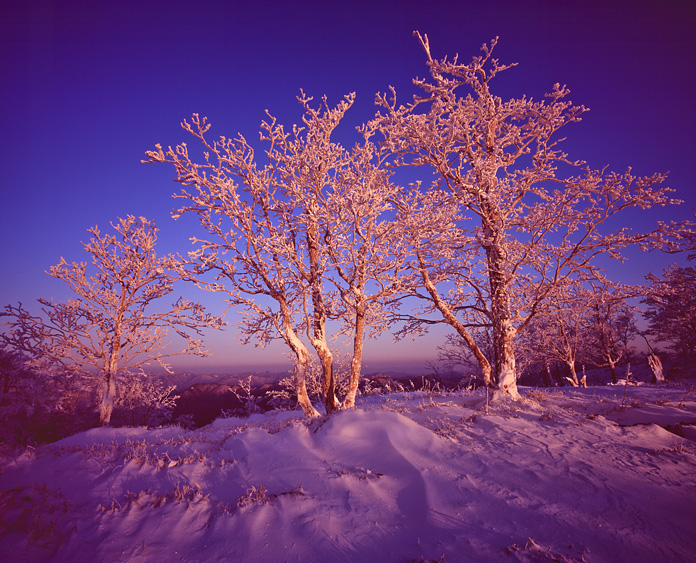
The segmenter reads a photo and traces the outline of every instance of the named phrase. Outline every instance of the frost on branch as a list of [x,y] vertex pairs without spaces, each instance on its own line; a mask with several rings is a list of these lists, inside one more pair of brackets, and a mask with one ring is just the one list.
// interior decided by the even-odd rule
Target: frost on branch
[[[90,229],[91,240],[83,246],[91,259],[91,263],[68,263],[63,259],[49,270],[50,275],[67,283],[77,298],[62,303],[40,298],[41,314],[32,315],[22,305],[5,307],[6,331],[2,336],[4,342],[15,349],[29,354],[38,368],[61,376],[99,383],[102,389],[100,403],[100,423],[109,425],[119,386],[124,388],[135,381],[127,374],[143,367],[155,364],[169,371],[168,358],[183,354],[207,355],[199,338],[205,328],[222,328],[221,318],[206,314],[201,305],[180,299],[167,307],[162,300],[173,292],[173,284],[182,277],[174,271],[174,259],[170,256],[157,257],[155,250],[157,228],[154,223],[142,218],[128,217],[112,224],[115,234],[101,233],[97,227]],[[172,350],[165,338],[171,328],[186,342],[181,351]]]

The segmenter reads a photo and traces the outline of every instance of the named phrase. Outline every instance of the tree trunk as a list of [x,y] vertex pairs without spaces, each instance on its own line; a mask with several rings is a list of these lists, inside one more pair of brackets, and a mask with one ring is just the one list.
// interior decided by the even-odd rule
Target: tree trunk
[[494,349],[496,350],[497,360],[495,363],[495,380],[497,384],[497,393],[502,397],[509,397],[516,400],[521,398],[517,388],[517,379],[513,341],[514,329],[511,322],[506,319],[502,324],[498,333],[496,334],[494,322]]
[[580,385],[577,375],[575,367],[575,362],[570,360],[566,362],[570,375],[569,379],[571,382],[572,386],[577,387]]
[[115,374],[108,371],[105,374],[104,385],[100,407],[100,425],[107,427],[110,425],[110,421],[113,409],[113,403],[116,395]]
[[107,359],[108,363],[105,370],[104,388],[100,408],[100,424],[103,426],[109,426],[113,408],[113,403],[116,396],[116,378],[118,371],[123,332],[123,325],[125,313],[129,296],[129,285],[122,283],[119,308],[115,315],[113,333],[111,340]]
[[335,394],[335,383],[333,371],[333,357],[328,347],[323,330],[321,333],[322,339],[313,339],[312,341],[322,366],[322,388],[326,413],[330,414],[337,410],[340,406]]
[[550,362],[546,361],[545,366],[545,370],[542,370],[542,375],[548,387],[556,386],[556,383],[551,372],[551,368],[549,363]]
[[310,337],[313,345],[319,357],[322,366],[323,382],[322,386],[326,413],[330,414],[339,408],[339,404],[335,395],[335,384],[333,370],[333,357],[327,342],[325,326],[326,322],[326,309],[322,294],[322,277],[319,262],[319,238],[317,224],[309,224],[306,237],[310,271],[308,281],[310,288],[313,310],[312,333]]
[[612,381],[615,385],[618,381],[618,376],[616,368],[616,363],[613,359],[609,353],[607,356],[607,364],[610,370],[611,377]]
[[294,383],[299,406],[307,417],[316,417],[320,416],[319,412],[313,406],[309,398],[306,386],[306,374],[309,361],[309,356],[307,350],[303,347],[294,350],[296,355],[294,370]]
[[344,400],[343,409],[349,409],[354,408],[361,372],[365,318],[364,311],[360,307],[356,315],[353,348],[353,354],[351,362],[350,376],[348,390]]
[[309,355],[305,346],[296,334],[292,326],[291,318],[289,308],[284,298],[279,295],[273,296],[278,302],[280,306],[283,323],[283,337],[286,343],[291,349],[295,355],[294,376],[294,384],[299,406],[307,417],[316,417],[320,416],[319,412],[313,406],[307,392],[306,383],[306,374],[309,361]]
[[[516,332],[510,317],[510,290],[507,280],[504,255],[506,250],[498,239],[498,233],[502,231],[502,227],[498,226],[494,228],[484,222],[483,231],[485,239],[484,247],[486,252],[489,282],[491,293],[492,332],[495,357],[494,368],[494,383],[497,388],[497,394],[502,397],[509,397],[516,400],[521,398],[517,389],[517,379],[514,350],[514,337]],[[489,215],[495,217],[495,211],[488,209]]]
[[654,353],[649,354],[647,358],[648,363],[653,375],[652,383],[660,383],[665,381],[662,363],[658,355]]
[[316,417],[320,416],[319,412],[314,408],[308,395],[306,384],[306,374],[309,361],[309,354],[306,348],[293,332],[286,334],[287,342],[295,354],[294,377],[294,384],[299,406],[307,417]]
[[603,353],[610,371],[612,383],[616,384],[618,381],[618,375],[616,369],[616,365],[621,356],[620,354],[617,359],[614,359],[612,352],[612,347],[611,338],[605,323],[602,319],[599,305],[596,305],[595,308],[597,321],[599,329],[599,338]]

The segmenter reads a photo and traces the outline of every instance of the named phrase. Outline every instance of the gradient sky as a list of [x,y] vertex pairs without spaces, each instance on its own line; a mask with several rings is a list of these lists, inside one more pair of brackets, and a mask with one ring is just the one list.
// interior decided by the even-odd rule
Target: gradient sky
[[[301,112],[295,98],[301,89],[318,99],[325,94],[334,105],[344,94],[355,91],[358,99],[346,118],[345,133],[374,114],[374,94],[393,84],[405,99],[412,94],[411,78],[426,75],[425,56],[412,33],[415,28],[429,35],[434,57],[459,53],[464,62],[479,54],[480,45],[499,35],[496,57],[519,65],[496,78],[497,93],[504,98],[526,94],[538,99],[557,82],[569,85],[573,102],[590,107],[581,124],[567,128],[566,150],[574,157],[621,172],[631,165],[637,174],[670,171],[669,183],[685,204],[649,214],[629,213],[627,220],[639,227],[661,220],[689,218],[696,204],[693,169],[696,162],[696,4],[693,0],[505,1],[272,2],[268,1],[36,1],[8,0],[0,8],[0,99],[3,111],[0,159],[2,170],[0,305],[20,301],[30,306],[38,296],[67,299],[66,285],[43,272],[64,257],[70,262],[87,259],[81,247],[90,226],[106,227],[116,217],[131,214],[155,220],[160,228],[159,252],[186,251],[194,220],[172,221],[173,169],[140,163],[147,149],[189,140],[178,124],[195,112],[207,116],[213,125],[212,134],[234,136],[238,131],[255,140],[266,108],[287,125],[300,120]],[[269,367],[284,361],[280,345],[261,351],[235,344],[233,331],[207,339],[214,356],[207,360],[180,364],[190,369],[246,369],[250,366]],[[418,368],[434,356],[443,331],[418,341],[392,345],[389,336],[367,344],[365,369],[408,364]],[[660,272],[670,262],[686,263],[686,257],[631,253],[629,262],[609,268],[612,277],[636,284],[650,271]],[[219,298],[184,290],[215,310],[222,310]]]

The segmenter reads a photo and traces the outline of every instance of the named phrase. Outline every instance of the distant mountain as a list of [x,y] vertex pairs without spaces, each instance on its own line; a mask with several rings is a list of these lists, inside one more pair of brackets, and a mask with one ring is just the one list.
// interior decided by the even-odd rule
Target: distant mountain
[[193,386],[199,384],[236,385],[242,381],[246,381],[251,375],[252,381],[252,387],[259,387],[263,385],[276,382],[281,379],[293,375],[289,372],[273,372],[266,371],[262,372],[244,372],[220,374],[203,374],[188,372],[184,372],[169,374],[153,375],[152,378],[160,380],[169,385],[175,385],[178,393]]

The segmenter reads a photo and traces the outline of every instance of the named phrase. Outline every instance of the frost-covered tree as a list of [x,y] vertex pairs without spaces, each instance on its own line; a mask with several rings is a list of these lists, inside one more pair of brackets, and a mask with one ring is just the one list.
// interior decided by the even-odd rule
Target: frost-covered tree
[[[148,162],[167,162],[173,164],[177,174],[176,181],[182,184],[181,192],[173,196],[184,201],[172,214],[176,220],[187,212],[196,214],[206,234],[204,240],[197,237],[192,239],[197,248],[181,261],[181,270],[202,289],[225,294],[229,305],[240,310],[239,331],[243,343],[256,342],[263,346],[275,338],[281,338],[292,352],[294,359],[294,380],[299,405],[307,416],[319,416],[307,394],[305,378],[310,355],[300,336],[297,317],[301,314],[304,296],[302,285],[291,268],[287,258],[291,254],[290,237],[285,224],[279,220],[280,204],[276,195],[279,182],[276,176],[278,154],[269,149],[269,162],[264,166],[257,163],[254,150],[243,136],[233,139],[222,137],[217,141],[208,141],[206,135],[211,126],[206,119],[194,114],[190,123],[184,120],[182,127],[201,142],[206,152],[202,165],[189,155],[188,145],[183,143],[165,153],[159,143],[154,151],[146,152]],[[268,139],[276,134],[275,119],[262,123],[262,137]]]
[[364,341],[366,337],[379,334],[388,328],[390,303],[403,291],[405,263],[409,255],[402,229],[398,228],[395,201],[399,197],[400,187],[391,182],[389,175],[383,165],[381,150],[370,140],[374,131],[362,127],[363,142],[355,145],[345,166],[340,171],[325,209],[325,223],[324,239],[329,260],[327,280],[338,291],[334,304],[333,316],[343,321],[342,332],[350,337],[352,344],[348,386],[343,404],[344,408],[354,408],[361,372]]
[[594,341],[594,347],[589,349],[587,353],[591,362],[596,366],[609,368],[613,384],[618,381],[617,365],[632,349],[630,343],[633,338],[638,334],[635,322],[635,308],[626,301],[630,298],[635,296],[636,289],[625,286],[613,286],[606,284],[593,284],[593,299],[589,301],[590,311],[588,329]]
[[336,396],[333,354],[328,344],[327,321],[331,315],[335,296],[326,286],[327,270],[329,266],[328,243],[334,222],[327,212],[344,169],[350,165],[350,156],[342,146],[332,140],[333,133],[354,101],[354,94],[348,95],[334,108],[330,108],[325,97],[322,106],[318,109],[311,106],[312,99],[303,94],[298,99],[304,110],[303,127],[294,126],[292,135],[286,135],[282,126],[267,128],[268,134],[265,140],[271,142],[273,149],[268,153],[277,164],[276,184],[271,184],[271,188],[278,191],[278,219],[288,234],[288,253],[286,258],[303,291],[302,296],[306,303],[303,307],[305,332],[316,352],[322,367],[324,402],[327,413],[331,413],[340,407],[340,401]]
[[578,361],[587,361],[591,356],[591,350],[595,345],[596,306],[600,303],[601,297],[592,289],[575,280],[565,285],[557,287],[553,295],[548,298],[543,314],[538,315],[520,336],[520,347],[524,355],[546,366],[559,362],[565,366],[568,374],[567,381],[574,386],[586,386],[586,381],[578,377],[576,367]]
[[119,383],[113,410],[112,423],[121,426],[144,426],[157,427],[170,421],[179,396],[175,394],[176,386],[172,385],[167,385],[164,381],[150,377],[134,374],[134,376],[125,381],[121,379]]
[[649,323],[649,333],[659,340],[668,344],[671,349],[681,361],[693,361],[696,357],[696,270],[692,267],[680,267],[674,264],[664,270],[661,276],[653,274],[646,276],[648,283],[646,290],[647,295],[642,299],[642,303],[647,307],[643,314]]
[[[239,330],[243,343],[256,342],[264,345],[277,337],[282,339],[294,355],[294,380],[299,405],[307,416],[319,416],[308,396],[305,379],[310,356],[301,336],[302,325],[320,354],[324,370],[325,400],[330,411],[335,407],[332,376],[332,358],[326,339],[327,306],[323,289],[323,272],[326,260],[318,230],[316,208],[324,194],[322,182],[335,155],[331,146],[325,146],[327,131],[297,128],[290,134],[270,116],[261,126],[261,140],[269,143],[266,164],[257,161],[254,149],[241,134],[235,139],[223,137],[211,142],[206,136],[211,125],[195,113],[190,122],[184,121],[181,126],[201,142],[205,150],[202,163],[197,163],[184,142],[165,153],[160,145],[146,153],[148,162],[166,162],[174,165],[182,191],[174,196],[184,202],[172,215],[177,218],[186,213],[195,213],[208,236],[204,239],[193,238],[197,248],[181,263],[182,269],[202,289],[225,294],[230,305],[240,310]],[[285,196],[286,181],[300,199],[296,201]],[[326,116],[325,125],[332,130],[337,116]],[[304,155],[308,161],[305,167],[293,168]],[[313,180],[319,183],[317,192],[307,189]],[[319,159],[320,151],[327,160]],[[312,162],[319,168],[312,171]]]
[[[111,224],[116,234],[101,233],[97,226],[89,230],[93,237],[83,247],[91,258],[91,264],[61,261],[47,273],[65,282],[77,296],[65,303],[39,298],[42,314],[33,315],[21,305],[8,305],[0,315],[8,319],[2,338],[11,348],[29,353],[42,369],[73,377],[95,380],[103,387],[100,404],[100,423],[109,425],[119,382],[123,386],[134,370],[155,364],[169,371],[168,358],[184,354],[206,355],[199,337],[204,328],[221,328],[222,319],[206,314],[201,304],[179,298],[167,306],[162,300],[173,292],[173,285],[181,277],[173,271],[173,256],[156,256],[157,229],[154,223],[143,218],[128,217]],[[186,342],[183,350],[172,348],[166,337],[171,328]]]
[[264,343],[280,337],[292,351],[295,363],[294,379],[300,406],[309,417],[318,415],[307,394],[306,381],[309,357],[302,335],[313,345],[322,366],[324,401],[328,413],[342,407],[335,393],[334,356],[329,346],[327,323],[330,319],[343,319],[354,340],[352,375],[345,406],[352,407],[357,389],[366,319],[378,330],[379,304],[395,291],[393,281],[383,282],[384,272],[398,269],[399,257],[395,258],[396,238],[388,235],[389,228],[380,218],[388,209],[387,197],[395,190],[379,167],[378,149],[368,140],[373,132],[363,129],[363,141],[349,152],[331,137],[355,98],[349,95],[334,108],[325,99],[319,108],[312,106],[312,98],[302,94],[298,99],[304,110],[303,123],[288,131],[271,116],[261,125],[261,141],[267,143],[264,162],[257,159],[255,151],[243,136],[209,141],[207,135],[210,125],[196,115],[182,127],[200,141],[206,151],[200,161],[190,154],[187,144],[147,152],[147,162],[166,162],[174,165],[182,191],[174,196],[184,202],[173,214],[196,213],[209,237],[194,240],[198,247],[181,266],[202,289],[225,293],[229,304],[241,310],[239,328],[244,342],[254,341]]
[[[445,217],[453,232],[442,246],[418,234],[412,243],[430,252],[414,261],[430,310],[452,324],[481,363],[483,373],[492,372],[491,380],[501,395],[518,398],[514,340],[541,310],[556,287],[574,277],[591,278],[595,272],[594,259],[601,254],[619,259],[622,248],[636,244],[646,249],[663,246],[668,228],[661,224],[646,232],[636,233],[627,228],[612,229],[623,210],[675,203],[662,185],[665,174],[637,177],[629,170],[622,174],[593,169],[569,157],[560,147],[559,132],[567,125],[578,122],[586,109],[568,102],[569,89],[557,84],[540,102],[526,97],[504,100],[491,89],[495,76],[514,65],[502,65],[492,55],[496,42],[483,46],[483,54],[464,64],[455,59],[432,59],[428,37],[417,34],[427,55],[430,78],[414,81],[425,93],[407,104],[397,104],[395,91],[376,97],[381,112],[376,125],[384,136],[384,146],[395,153],[394,166],[411,166],[437,175],[433,185],[423,187],[440,195],[442,204],[456,204],[459,216]],[[470,335],[467,326],[483,315],[492,332],[494,359],[485,358]],[[441,204],[427,208],[440,213]]]
[[[443,367],[452,371],[463,371],[465,375],[468,375],[469,384],[474,384],[476,379],[483,379],[480,364],[465,341],[456,334],[447,334],[445,337],[445,343],[437,347],[438,355],[438,361]],[[470,332],[479,350],[487,357],[492,357],[492,343],[490,337],[490,331],[483,329],[471,329]]]

